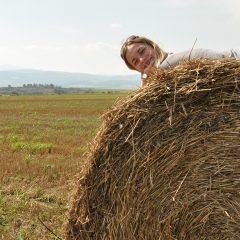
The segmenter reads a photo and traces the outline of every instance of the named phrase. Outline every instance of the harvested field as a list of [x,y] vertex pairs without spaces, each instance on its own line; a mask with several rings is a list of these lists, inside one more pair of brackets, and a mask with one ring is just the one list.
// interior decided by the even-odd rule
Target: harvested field
[[150,77],[151,84],[132,93],[113,106],[103,117],[103,123],[100,130],[92,144],[88,162],[83,172],[81,172],[77,190],[74,197],[66,226],[66,239],[129,239],[134,240],[147,239],[176,240],[191,239],[240,239],[240,92],[239,88],[240,76],[240,62],[229,59],[212,61],[205,59],[199,59],[184,63],[173,69],[167,70],[156,70]]
[[[88,143],[92,141],[98,131],[102,121],[100,117],[111,106],[115,103],[117,99],[125,97],[127,92],[111,92],[113,93],[69,94],[23,95],[13,96],[0,96],[0,201],[0,240],[51,240],[63,238],[64,230],[62,224],[66,222],[66,214],[69,210],[70,201],[75,182],[75,176],[78,176],[80,170],[84,165],[86,158],[85,154],[88,150]],[[57,238],[53,233],[60,237]]]

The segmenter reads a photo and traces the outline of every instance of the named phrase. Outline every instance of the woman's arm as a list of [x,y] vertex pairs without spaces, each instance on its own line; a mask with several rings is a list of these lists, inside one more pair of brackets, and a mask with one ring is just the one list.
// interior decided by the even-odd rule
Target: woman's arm
[[161,63],[161,68],[166,69],[167,69],[170,67],[174,67],[180,63],[184,62],[185,61],[200,58],[217,59],[228,58],[232,57],[235,59],[240,56],[240,51],[238,50],[220,51],[216,51],[208,49],[192,49],[194,50],[190,50],[178,53],[169,54],[167,58]]

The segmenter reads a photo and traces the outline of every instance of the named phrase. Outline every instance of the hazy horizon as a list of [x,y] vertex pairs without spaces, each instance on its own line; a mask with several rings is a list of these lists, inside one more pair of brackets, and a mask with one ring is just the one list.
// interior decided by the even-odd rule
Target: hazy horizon
[[240,48],[240,34],[238,30],[240,25],[240,0],[151,0],[147,2],[142,0],[104,0],[100,1],[94,0],[90,1],[76,0],[37,0],[33,1],[25,0],[20,1],[16,0],[2,1],[0,11],[0,29],[1,33],[0,44],[0,65],[11,65],[29,69],[36,69],[48,71],[79,72],[77,73],[122,75],[135,73],[127,68],[119,55],[122,42],[127,37],[134,34],[148,37],[156,42],[167,51],[176,52],[191,49],[197,38],[195,48],[208,48],[216,50],[228,50],[232,48]]

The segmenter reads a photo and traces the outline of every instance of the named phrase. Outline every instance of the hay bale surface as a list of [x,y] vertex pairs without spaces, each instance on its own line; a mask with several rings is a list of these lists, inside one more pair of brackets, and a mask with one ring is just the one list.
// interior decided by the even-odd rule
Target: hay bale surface
[[240,73],[240,62],[228,59],[214,61],[199,59],[184,63],[173,69],[156,71],[150,78],[151,82],[149,86],[137,90],[111,108],[103,117],[103,124],[94,141],[87,165],[78,184],[78,188],[73,201],[66,230],[66,239],[122,239],[131,240],[147,239],[151,240],[158,239],[168,240],[173,239],[240,239],[240,93],[239,89]]

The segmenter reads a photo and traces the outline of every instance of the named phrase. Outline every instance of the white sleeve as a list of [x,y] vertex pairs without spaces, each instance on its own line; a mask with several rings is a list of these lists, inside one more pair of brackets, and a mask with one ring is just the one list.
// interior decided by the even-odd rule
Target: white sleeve
[[236,60],[240,60],[240,49],[232,49],[230,50],[232,54],[232,56],[230,57],[232,57]]
[[239,58],[240,56],[240,52],[236,50],[222,51],[224,52],[218,51],[216,51],[208,49],[193,49],[192,51],[190,50],[178,53],[170,54],[168,56],[161,64],[162,69],[166,69],[170,67],[174,67],[180,63],[184,61],[200,58],[217,59],[228,58],[232,57],[235,59]]

